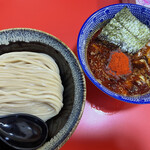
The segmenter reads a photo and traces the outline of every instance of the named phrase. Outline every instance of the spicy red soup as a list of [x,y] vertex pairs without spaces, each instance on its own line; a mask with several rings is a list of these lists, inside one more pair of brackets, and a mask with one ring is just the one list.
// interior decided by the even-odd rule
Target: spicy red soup
[[103,85],[110,90],[116,93],[126,96],[132,96],[144,94],[150,91],[150,45],[149,43],[143,48],[136,53],[134,54],[123,53],[119,48],[119,47],[113,44],[108,43],[107,41],[103,41],[99,39],[98,39],[97,35],[99,34],[101,30],[98,30],[92,37],[87,47],[87,60],[91,71],[97,80]]

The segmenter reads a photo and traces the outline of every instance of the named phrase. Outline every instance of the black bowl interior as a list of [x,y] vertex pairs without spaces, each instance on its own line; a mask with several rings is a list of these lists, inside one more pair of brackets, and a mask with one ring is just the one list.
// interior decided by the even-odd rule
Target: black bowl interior
[[[36,42],[16,42],[12,42],[8,44],[10,45],[0,45],[0,55],[6,53],[16,51],[29,51],[33,52],[44,53],[48,55],[53,57],[57,64],[60,70],[60,74],[62,81],[63,87],[64,85],[63,101],[64,105],[62,109],[59,114],[46,122],[48,126],[49,130],[47,141],[48,141],[56,135],[64,126],[67,121],[72,109],[74,101],[74,91],[75,87],[74,84],[71,70],[68,63],[60,53],[52,47],[48,45],[42,43]],[[13,150],[15,149],[11,148],[2,142],[0,140],[0,150]]]

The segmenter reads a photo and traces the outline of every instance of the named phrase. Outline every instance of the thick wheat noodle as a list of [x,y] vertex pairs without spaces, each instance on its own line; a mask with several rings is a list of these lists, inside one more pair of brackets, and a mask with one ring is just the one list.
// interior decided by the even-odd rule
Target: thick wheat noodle
[[[32,81],[28,79],[29,80],[25,80],[24,78],[23,82],[19,80],[22,80],[19,78],[17,79],[11,79],[12,81],[6,85],[9,86],[10,86],[14,84],[22,84],[24,82],[29,83],[34,85],[37,84],[35,85],[40,85],[44,87],[48,87],[51,88],[51,86],[54,86],[53,88],[54,88],[58,87],[56,88],[60,87],[60,89],[63,89],[61,85],[61,84],[56,85],[56,87],[55,84],[51,84],[47,82],[47,83],[41,80],[43,82],[41,83],[40,83],[36,80],[32,80]],[[0,87],[2,86],[6,86],[5,85],[7,81],[1,81],[0,79]],[[36,82],[38,83],[35,83]]]
[[[14,100],[7,100],[5,97],[12,97],[11,96],[13,95],[24,98],[29,98],[33,100],[31,101],[40,101],[41,103],[41,98],[45,98],[45,101],[43,101],[48,103],[51,102],[51,98],[52,99],[55,99],[55,101],[52,101],[53,102],[54,103],[59,102],[60,97],[58,96],[57,98],[56,96],[51,94],[52,95],[40,95],[36,96],[24,94],[17,92],[14,93],[10,93],[9,95],[3,94],[0,94],[2,97],[4,95],[5,96],[3,99],[6,99],[5,102],[11,102]],[[20,101],[20,97],[19,99],[16,99],[17,102],[17,100]],[[46,100],[47,99],[49,100]]]
[[[41,86],[41,88],[38,87],[37,86],[35,87],[35,86],[32,86],[32,89],[31,86],[20,85],[20,86],[18,85],[18,86],[15,86],[15,88],[17,90],[19,89],[19,90],[23,90],[21,88],[25,88],[24,90],[31,92],[31,90],[34,90],[35,93],[35,90],[40,90],[41,91],[42,90],[44,90],[47,87]],[[9,91],[12,91],[14,89],[14,87],[11,87],[9,85],[5,86],[5,84],[3,86],[0,86],[0,90],[4,90],[4,91],[9,92]],[[45,92],[46,90],[52,90],[52,89],[49,89],[48,88],[46,89]],[[53,89],[57,88],[57,87],[54,88],[53,86]],[[8,88],[4,88],[4,86]],[[29,87],[29,90],[28,90]],[[29,90],[30,90],[30,91]]]
[[[50,70],[50,68],[48,73],[46,70],[44,71],[41,70],[41,71],[37,69],[32,71],[36,71],[36,74],[37,72],[39,76],[39,74],[43,75],[45,73],[49,74],[51,77],[52,78],[56,79],[56,80],[60,81],[60,75],[59,77],[58,73],[55,72]],[[15,76],[16,74],[15,70],[17,70],[15,69],[11,70],[1,69],[0,71],[1,74],[6,73],[14,73]],[[29,72],[29,68],[30,69],[29,67],[27,72],[24,68],[24,71],[23,69],[21,73],[21,69],[17,69],[19,71],[16,73],[20,74],[22,74],[26,73],[31,74],[31,72]],[[36,76],[35,72],[33,72],[32,75],[35,76]],[[1,68],[1,65],[0,67]]]
[[[27,77],[21,74],[24,74],[22,73],[18,73],[21,77],[22,79],[22,77],[26,78],[30,78],[31,77],[35,78],[34,80],[36,80],[35,76],[36,78],[36,76],[41,75],[41,76],[37,78],[41,80],[42,79],[47,81],[48,79],[50,81],[55,80],[57,82],[58,80],[58,83],[62,83],[59,81],[62,81],[55,78],[47,78],[47,75],[46,74],[42,75],[41,73],[39,74],[34,74],[36,75],[29,73],[27,73],[31,76]],[[13,78],[14,77],[15,79],[16,75],[15,72],[12,76],[12,74],[7,74],[10,72],[6,73],[1,73],[0,71],[0,76],[4,78],[9,77],[9,78]],[[0,80],[2,80],[1,78]],[[38,73],[38,72],[37,71],[37,73]],[[44,72],[43,71],[43,73],[44,73]]]
[[[43,93],[45,92],[42,93],[44,94],[34,94],[30,93],[33,95],[26,94],[26,92],[11,91],[9,92],[0,91],[0,96],[2,97],[3,95],[6,100],[6,95],[7,96],[11,95],[10,96],[14,95],[27,98],[31,98],[34,99],[32,98],[36,99],[34,98],[39,99],[43,97],[46,98],[48,97],[49,99],[54,97],[55,96],[56,97],[55,101],[57,101],[58,98],[58,102],[61,98],[62,100],[62,94],[58,94],[60,95],[56,94],[56,93],[53,89],[53,91],[48,93],[48,92]],[[62,91],[58,91],[58,93],[60,92]],[[4,101],[6,102],[8,101]]]
[[[51,58],[49,58],[48,57],[50,56],[43,54],[44,55],[49,59],[51,59],[52,64],[51,62],[50,64],[50,61],[45,59],[44,57],[42,57],[39,58],[39,57],[38,53],[35,53],[34,52],[34,56],[29,54],[28,52],[27,57],[28,55],[28,60],[34,60],[35,61],[40,60],[40,63],[44,63],[51,68],[53,66],[55,69],[56,67],[58,71],[59,70],[56,64],[52,62],[54,62],[55,61]],[[13,54],[9,54],[11,53],[7,54],[9,53],[5,54],[4,59],[5,57],[5,61],[8,56],[10,61],[11,56],[13,56],[12,58],[14,58],[14,53],[15,54],[21,53],[19,52],[13,52]],[[23,58],[26,56],[26,52],[22,52],[23,55],[19,58],[23,57],[21,58]],[[20,60],[18,59],[19,60],[14,60],[17,62]],[[33,55],[33,52],[31,52],[32,53]],[[2,58],[1,60],[3,60]],[[27,61],[26,59],[25,61]],[[44,65],[43,67],[45,67]],[[21,62],[22,64],[22,61]]]
[[[55,66],[51,66],[50,68],[46,64],[39,63],[38,61],[27,60],[25,58],[18,58],[18,60],[17,61],[22,61],[28,64],[31,64],[41,68],[40,67],[47,70],[49,69],[56,69],[55,71],[59,71],[55,68]],[[7,61],[7,60],[4,61],[4,60],[2,60],[0,61],[1,66],[3,66],[6,65],[7,63],[15,63],[16,60],[16,58],[11,59]],[[7,58],[8,59],[8,58]],[[53,68],[54,67],[54,68]]]
[[[36,69],[31,68],[27,67],[29,68],[23,68],[23,70],[22,70],[19,68],[14,68],[10,70],[7,70],[2,68],[0,71],[1,74],[12,72],[13,74],[16,70],[17,69],[18,69],[18,73],[21,74],[27,73],[31,73],[29,69],[32,69],[32,71],[36,70],[35,71],[38,73],[42,73],[41,74],[45,73],[52,74],[54,76],[59,77],[57,72],[51,70],[50,69],[48,73],[45,69],[39,70],[37,69],[39,68],[34,68]],[[34,72],[31,74],[35,75],[35,73]],[[0,67],[2,67],[1,65]]]
[[[30,80],[31,77],[33,77],[33,80],[32,81],[37,81],[40,80],[44,82],[47,82],[47,84],[51,84],[49,82],[47,82],[47,80],[44,79],[44,78],[40,78],[40,77],[39,78],[36,77],[37,75],[36,76],[33,76],[32,75],[28,77],[24,76],[24,75],[20,75],[20,77],[17,78],[17,79],[22,79],[24,77],[24,80]],[[16,79],[16,75],[10,75],[9,77],[7,74],[6,75],[3,74],[3,75],[0,73],[0,75],[2,78],[0,78],[0,82],[2,80],[3,81],[4,78],[11,78],[12,80],[15,80]],[[57,82],[57,84],[61,84],[60,80],[58,80],[54,78],[49,79],[50,82],[52,82],[53,80],[55,80],[55,82]],[[40,74],[41,75],[41,74]],[[20,78],[21,77],[21,78]]]
[[12,52],[10,53],[6,53],[0,56],[0,115],[5,115],[15,113],[29,113],[35,115],[39,117],[45,121],[49,119],[58,114],[63,106],[63,87],[58,67],[54,60],[49,56],[41,53],[29,52]]
[[[34,85],[41,85],[41,89],[43,87],[51,88],[52,85],[54,88],[58,87],[56,88],[60,87],[58,88],[63,89],[63,86],[61,84],[54,80],[49,81],[45,82],[47,81],[41,80],[43,79],[35,80],[31,81],[30,79],[23,79],[21,82],[21,78],[16,79],[12,78],[10,78],[11,82],[10,83],[6,83],[8,82],[4,80],[9,78],[4,77],[3,80],[0,80],[0,87],[2,87],[6,85],[7,86],[13,86],[16,82],[16,87],[18,86],[17,84],[22,84],[24,82],[26,83],[23,85],[19,85],[21,87],[25,87],[29,86],[27,87],[33,86],[33,88],[37,89],[40,87],[34,87]],[[50,85],[50,81],[51,82],[56,82],[51,84]],[[39,83],[38,81],[40,80],[41,82]],[[49,82],[49,83],[46,83],[48,82]]]

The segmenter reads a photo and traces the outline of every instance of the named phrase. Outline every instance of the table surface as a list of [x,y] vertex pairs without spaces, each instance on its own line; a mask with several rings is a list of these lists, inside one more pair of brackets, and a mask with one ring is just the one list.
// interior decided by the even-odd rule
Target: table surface
[[[67,142],[60,150],[150,150],[150,144],[149,140],[150,134],[150,119],[149,115],[150,111],[150,104],[143,105],[139,105],[126,103],[112,98],[108,96],[99,90],[86,78],[87,86],[87,95],[85,109],[83,115],[79,124],[77,128],[71,137]],[[0,29],[15,28],[19,27],[32,28],[44,31],[49,33],[59,38],[60,39],[71,48],[73,52],[77,55],[77,39],[79,31],[85,20],[93,13],[97,10],[105,6],[112,4],[119,3],[119,0],[4,0],[0,0]]]

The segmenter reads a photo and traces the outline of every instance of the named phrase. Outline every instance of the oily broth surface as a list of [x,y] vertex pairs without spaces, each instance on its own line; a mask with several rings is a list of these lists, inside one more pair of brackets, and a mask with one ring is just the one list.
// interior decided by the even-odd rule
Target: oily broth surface
[[[107,68],[107,66],[110,60],[109,59],[111,52],[115,51],[119,47],[117,46],[109,43],[105,41],[100,41],[97,37],[97,36],[101,31],[101,29],[100,29],[94,33],[88,41],[86,49],[86,53],[87,63],[90,70],[94,76],[97,80],[99,82],[107,88],[112,91],[121,95],[128,96],[135,96],[145,94],[149,92],[150,90],[149,82],[150,80],[148,77],[149,73],[148,69],[146,68],[147,64],[149,66],[148,62],[150,47],[145,47],[135,54],[134,55],[125,53],[129,58],[131,60],[130,64],[131,62],[132,73],[127,75],[118,76],[114,76],[108,73]],[[92,45],[93,43],[94,47]]]

